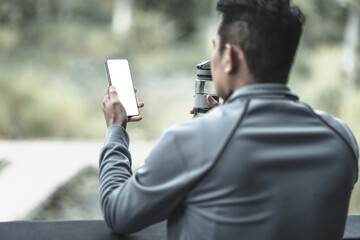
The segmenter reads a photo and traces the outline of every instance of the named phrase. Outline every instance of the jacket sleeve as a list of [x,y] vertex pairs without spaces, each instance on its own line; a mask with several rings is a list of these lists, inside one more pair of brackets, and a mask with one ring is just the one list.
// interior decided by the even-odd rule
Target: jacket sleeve
[[100,196],[100,202],[104,218],[109,228],[115,232],[124,234],[137,231],[147,226],[167,218],[184,197],[188,189],[193,178],[189,176],[183,156],[171,131],[166,132],[160,139],[146,161],[145,165],[132,175],[131,168],[131,156],[128,149],[129,139],[125,129],[119,126],[113,126],[108,129],[104,147],[102,148],[100,156],[100,180],[99,184]]

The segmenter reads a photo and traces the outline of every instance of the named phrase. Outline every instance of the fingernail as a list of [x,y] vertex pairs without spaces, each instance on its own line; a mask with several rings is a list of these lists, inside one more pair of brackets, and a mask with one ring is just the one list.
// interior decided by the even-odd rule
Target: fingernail
[[110,90],[116,90],[116,88],[112,85],[111,87],[110,85]]

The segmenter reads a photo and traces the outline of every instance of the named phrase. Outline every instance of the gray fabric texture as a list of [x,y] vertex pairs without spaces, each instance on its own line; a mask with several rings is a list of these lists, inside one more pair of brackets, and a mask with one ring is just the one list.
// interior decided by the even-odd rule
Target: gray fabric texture
[[125,129],[119,126],[113,126],[108,129],[104,146],[100,154],[100,200],[104,218],[110,229],[117,233],[128,233],[137,231],[151,224],[167,219],[168,239],[244,239],[295,240],[342,239],[351,192],[357,179],[358,165],[358,149],[355,139],[345,123],[325,113],[313,111],[309,106],[301,103],[298,99],[284,84],[255,84],[243,87],[233,93],[225,104],[212,110],[204,116],[173,126],[165,131],[146,160],[145,165],[132,174],[131,169],[131,155],[128,149],[129,139]]

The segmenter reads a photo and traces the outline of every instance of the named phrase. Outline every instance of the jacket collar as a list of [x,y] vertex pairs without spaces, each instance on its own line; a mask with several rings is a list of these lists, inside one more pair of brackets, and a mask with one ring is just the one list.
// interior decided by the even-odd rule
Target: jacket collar
[[263,96],[261,97],[280,98],[287,98],[298,102],[299,98],[291,92],[291,91],[285,84],[275,83],[258,83],[256,84],[252,84],[244,86],[233,92],[226,102],[231,102],[239,98],[249,98]]

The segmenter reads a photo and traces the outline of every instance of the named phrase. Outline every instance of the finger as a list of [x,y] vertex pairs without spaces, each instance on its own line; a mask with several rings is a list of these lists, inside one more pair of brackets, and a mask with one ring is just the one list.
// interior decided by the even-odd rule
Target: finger
[[194,114],[194,109],[193,107],[190,111],[190,114]]
[[107,87],[105,92],[104,99],[107,98],[109,98],[109,87]]
[[109,101],[110,97],[109,99],[109,88],[107,88],[107,92],[106,92],[102,102],[102,108],[104,113],[105,111],[104,112],[105,108],[105,107]]
[[106,93],[103,99],[103,105],[108,101],[109,97],[108,93],[107,95]]
[[110,86],[109,91],[109,95],[110,99],[118,99],[118,96],[116,88],[114,86]]
[[134,90],[135,94],[137,91],[137,89],[135,87]]
[[209,106],[213,108],[214,107],[218,106],[219,104],[211,95],[207,95],[207,99],[206,97],[207,102],[209,105]]
[[142,116],[132,116],[134,117],[129,117],[128,120],[128,122],[137,122],[141,120],[142,120]]
[[140,108],[144,107],[144,103],[142,102],[138,102],[137,104],[138,108]]

